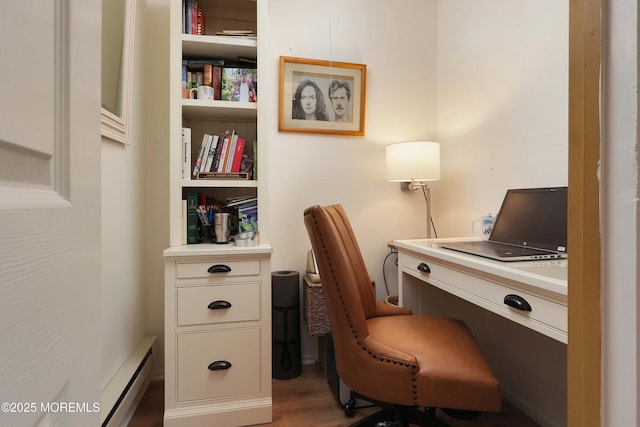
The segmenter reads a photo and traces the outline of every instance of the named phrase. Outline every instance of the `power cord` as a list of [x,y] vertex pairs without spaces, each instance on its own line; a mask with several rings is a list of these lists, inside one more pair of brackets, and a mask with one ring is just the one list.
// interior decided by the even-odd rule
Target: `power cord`
[[[397,253],[395,246],[393,246],[391,242],[387,245],[390,249],[390,251],[386,256],[383,261],[383,264],[382,269],[384,285],[387,293],[387,297],[391,295],[389,289],[386,276],[386,263],[390,256]],[[398,265],[398,260],[396,256],[395,262],[396,268]]]
[[434,237],[438,239],[438,235],[433,218],[433,217],[429,215],[429,212],[427,208],[429,202],[426,189],[426,186],[421,186],[423,194],[425,201],[425,208],[427,215],[427,228],[432,227],[432,228],[434,232]]

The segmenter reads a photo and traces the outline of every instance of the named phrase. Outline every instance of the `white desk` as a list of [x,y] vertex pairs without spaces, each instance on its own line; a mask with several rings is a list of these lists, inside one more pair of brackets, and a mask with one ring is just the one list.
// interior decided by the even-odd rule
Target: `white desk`
[[[456,252],[439,247],[438,242],[458,240],[468,239],[437,239],[397,240],[393,242],[398,250],[399,270],[398,289],[400,305],[410,307],[417,313],[425,313],[424,301],[420,301],[420,286],[426,284],[431,285],[563,343],[567,344],[567,260],[509,262],[501,262]],[[506,296],[514,304],[524,300],[530,307],[530,311],[515,308],[505,303]],[[419,280],[411,280],[409,276]]]

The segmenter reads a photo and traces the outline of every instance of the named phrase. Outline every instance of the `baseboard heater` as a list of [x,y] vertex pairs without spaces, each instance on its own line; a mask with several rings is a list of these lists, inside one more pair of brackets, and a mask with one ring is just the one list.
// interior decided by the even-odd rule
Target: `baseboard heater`
[[101,427],[119,427],[130,419],[150,381],[152,347],[157,337],[145,337],[140,341],[131,354],[118,370],[101,395]]

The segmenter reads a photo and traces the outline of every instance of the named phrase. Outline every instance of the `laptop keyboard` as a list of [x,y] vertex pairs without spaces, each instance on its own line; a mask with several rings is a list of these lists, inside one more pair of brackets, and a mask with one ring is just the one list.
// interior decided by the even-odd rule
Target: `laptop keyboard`
[[471,245],[481,247],[492,249],[500,251],[506,251],[511,253],[517,255],[525,256],[538,254],[541,252],[548,252],[543,250],[537,249],[526,248],[517,246],[509,245],[491,241],[481,240],[483,241],[475,241],[469,242]]

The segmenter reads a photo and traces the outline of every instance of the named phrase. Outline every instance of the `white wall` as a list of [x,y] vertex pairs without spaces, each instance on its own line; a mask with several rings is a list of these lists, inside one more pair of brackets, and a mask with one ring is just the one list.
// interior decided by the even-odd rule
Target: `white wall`
[[146,335],[147,297],[144,249],[146,236],[144,228],[146,219],[148,199],[145,191],[145,152],[147,144],[145,119],[147,92],[144,54],[145,40],[144,36],[145,3],[138,1],[132,87],[132,102],[130,126],[130,145],[125,145],[103,138],[101,159],[102,191],[102,252],[101,345],[101,390],[105,387],[142,337]]
[[639,364],[638,354],[640,343],[638,337],[640,325],[637,308],[640,304],[638,256],[638,228],[639,224],[638,207],[638,40],[638,2],[616,1],[605,2],[603,26],[603,122],[601,156],[601,238],[603,255],[601,300],[602,318],[602,426],[637,426],[640,421],[638,407],[640,387],[638,378]]
[[[441,180],[433,184],[434,218],[440,237],[470,236],[472,220],[488,213],[496,214],[507,189],[522,187],[566,186],[568,178],[568,1],[534,0],[478,2],[473,0],[449,0],[438,2],[437,67],[437,138],[441,145]],[[442,305],[453,306],[443,313],[463,318],[474,332],[503,387],[504,394],[543,426],[566,426],[566,346],[502,319],[443,297]]]
[[[303,222],[303,209],[315,204],[343,203],[358,237],[370,275],[378,283],[378,295],[382,298],[387,295],[383,285],[382,263],[388,252],[387,242],[395,238],[427,235],[422,195],[401,193],[399,185],[385,182],[385,145],[395,142],[435,137],[435,16],[435,1],[407,0],[392,2],[373,2],[366,0],[334,0],[319,2],[292,0],[271,0],[269,4],[269,23],[268,57],[260,60],[268,62],[267,75],[261,76],[261,99],[269,103],[267,121],[268,137],[268,195],[269,241],[273,247],[272,270],[295,270],[304,275],[307,250],[311,247]],[[289,56],[367,64],[366,136],[362,137],[320,135],[278,132],[278,56]],[[303,359],[315,358],[315,342],[303,336]],[[395,271],[389,269],[391,292],[396,293]]]
[[145,62],[144,80],[147,87],[147,96],[144,108],[144,118],[146,129],[146,136],[144,156],[147,160],[145,165],[146,177],[143,200],[147,203],[144,209],[144,258],[146,281],[145,295],[147,308],[146,319],[147,327],[145,335],[152,335],[157,337],[154,353],[154,361],[152,377],[162,376],[164,371],[164,261],[162,252],[169,247],[169,175],[168,171],[169,159],[168,143],[169,135],[169,110],[167,89],[169,82],[169,0],[145,0],[145,24],[144,47]]
[[472,220],[490,212],[495,215],[508,188],[568,185],[568,1],[534,0],[477,2],[472,0],[453,0],[438,2],[437,111],[437,136],[441,145],[442,177],[434,186],[434,213],[441,236],[469,236]]

